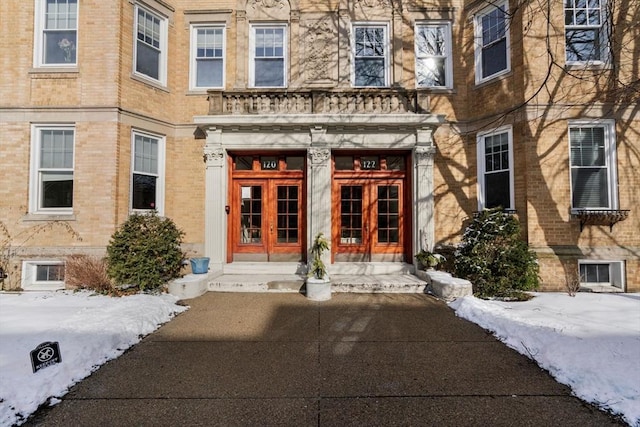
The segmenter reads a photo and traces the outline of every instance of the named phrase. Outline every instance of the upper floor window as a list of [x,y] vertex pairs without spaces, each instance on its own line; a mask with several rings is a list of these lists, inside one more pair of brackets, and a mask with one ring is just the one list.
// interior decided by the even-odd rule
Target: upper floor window
[[606,0],[564,0],[565,26],[566,60],[569,63],[600,63],[606,61],[608,47],[606,25],[606,12],[604,8],[606,5]]
[[78,7],[77,0],[37,0],[36,5],[35,41],[34,66],[75,66],[77,62],[77,49]]
[[134,68],[134,73],[145,76],[157,81],[162,84],[166,84],[166,66],[167,44],[167,19],[156,14],[139,6],[136,6],[136,17],[135,21],[136,33]]
[[282,25],[269,26],[257,25],[252,27],[250,41],[250,87],[286,87],[286,72],[287,56],[286,41],[287,35],[286,26]]
[[357,87],[383,87],[389,85],[389,56],[388,29],[386,25],[382,25],[366,24],[367,25],[354,25],[353,32],[353,85]]
[[191,89],[208,88],[220,88],[224,86],[225,33],[225,28],[221,26],[202,25],[204,26],[192,26],[192,33],[191,45],[192,49],[191,62]]
[[75,131],[74,127],[66,125],[54,126],[34,126],[32,132],[32,152],[30,186],[30,213],[47,213],[56,214],[72,212],[73,202],[74,172],[74,141]]
[[476,48],[475,46],[476,84],[492,78],[510,71],[509,19],[507,2],[504,1],[500,2],[496,2],[476,15],[475,20],[475,26]]
[[478,156],[478,179],[480,190],[478,204],[479,210],[498,207],[505,209],[514,209],[514,185],[512,129],[508,126],[478,136],[477,152]]
[[416,76],[416,83],[418,87],[431,87],[452,88],[452,65],[451,42],[451,27],[449,23],[425,23],[427,24],[417,24],[415,34]]
[[157,136],[134,131],[132,141],[133,146],[132,153],[133,151],[132,179],[131,186],[132,190],[131,205],[132,210],[156,210],[159,214],[163,214],[164,182],[164,138]]
[[615,134],[613,121],[607,121],[603,123],[593,122],[572,122],[569,126],[572,209],[617,209],[618,205],[616,187],[617,189]]

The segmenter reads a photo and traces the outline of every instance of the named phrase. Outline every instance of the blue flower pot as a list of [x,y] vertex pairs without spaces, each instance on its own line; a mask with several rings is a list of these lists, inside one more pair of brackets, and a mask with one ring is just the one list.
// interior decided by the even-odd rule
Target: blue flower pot
[[209,257],[203,257],[199,258],[191,258],[190,261],[192,272],[194,274],[205,274],[208,272],[208,268],[210,259]]

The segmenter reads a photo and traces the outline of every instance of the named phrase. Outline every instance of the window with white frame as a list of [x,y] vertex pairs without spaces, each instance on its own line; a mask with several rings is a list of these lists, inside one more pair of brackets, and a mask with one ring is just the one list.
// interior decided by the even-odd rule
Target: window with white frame
[[74,151],[75,127],[67,125],[56,126],[52,125],[41,126],[33,125],[32,130],[31,171],[30,194],[30,213],[64,214],[72,212],[73,204],[74,170]]
[[55,260],[39,260],[35,261],[24,261],[22,267],[22,274],[21,287],[26,290],[55,290],[64,288],[64,279],[65,267],[63,262]]
[[624,290],[624,261],[585,260],[579,260],[578,265],[579,270],[580,284],[586,287],[596,285],[614,286]]
[[35,18],[35,37],[34,66],[51,66],[55,67],[66,66],[75,66],[77,62],[78,0],[37,0]]
[[384,87],[389,85],[389,55],[388,26],[385,24],[355,24],[352,31],[353,37],[352,45],[353,53],[353,85],[356,87]]
[[618,209],[617,190],[616,154],[615,143],[614,121],[591,122],[574,121],[569,123],[570,161],[571,177],[572,209]]
[[210,88],[221,88],[224,84],[225,32],[225,26],[203,25],[195,25],[191,27],[191,45],[192,49],[191,60],[191,89]]
[[483,10],[475,16],[475,32],[476,44],[475,48],[476,84],[510,71],[510,47],[509,24],[508,3],[505,1],[498,1]]
[[132,190],[131,203],[132,210],[139,211],[148,211],[155,210],[162,215],[163,211],[164,183],[164,138],[157,136],[136,131],[133,132],[132,151],[132,177],[131,186]]
[[134,51],[134,74],[142,75],[149,78],[157,81],[162,84],[166,84],[167,30],[167,19],[136,4],[135,32],[136,36]]
[[251,28],[250,45],[250,86],[255,87],[286,87],[287,83],[286,66],[287,68],[287,27],[284,25],[253,25]]
[[478,182],[480,188],[478,202],[479,210],[488,208],[501,207],[505,209],[514,209],[514,183],[512,130],[510,126],[497,129],[490,132],[479,134],[477,146],[478,166]]
[[608,46],[606,0],[564,0],[565,24],[565,50],[567,63],[589,63],[596,64],[605,62],[608,58]]
[[415,34],[416,76],[416,83],[418,87],[452,88],[452,64],[451,41],[451,25],[448,23],[423,23],[416,25]]

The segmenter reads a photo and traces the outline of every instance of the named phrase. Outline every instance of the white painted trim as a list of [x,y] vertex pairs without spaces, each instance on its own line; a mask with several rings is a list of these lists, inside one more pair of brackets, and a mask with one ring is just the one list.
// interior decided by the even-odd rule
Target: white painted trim
[[156,205],[155,209],[160,216],[164,216],[165,198],[165,176],[166,140],[165,136],[152,133],[137,129],[132,129],[131,134],[131,157],[129,179],[129,211],[132,213],[147,213],[152,210],[133,209],[132,205],[133,201],[133,179],[135,156],[135,136],[138,135],[145,137],[156,139],[158,142],[158,175],[156,185]]
[[[189,90],[196,91],[208,89],[221,89],[225,87],[226,77],[226,63],[227,59],[226,42],[226,26],[222,23],[199,23],[190,25],[190,57]],[[222,61],[222,82],[221,86],[197,86],[197,66],[196,62],[197,52],[197,29],[207,29],[209,28],[218,29],[222,29],[222,48],[223,52]]]
[[415,78],[415,84],[416,88],[425,88],[452,89],[453,87],[452,40],[452,25],[451,21],[432,21],[419,21],[415,23],[414,30],[414,48],[415,56],[414,60],[415,72],[414,74],[417,75],[417,65],[419,48],[418,47],[418,39],[416,35],[418,31],[418,27],[425,26],[423,27],[434,26],[445,26],[445,77],[447,84],[443,86],[423,86],[418,84],[417,78]]
[[355,40],[356,28],[365,27],[370,27],[374,28],[383,26],[385,39],[385,50],[384,61],[385,79],[384,86],[379,86],[382,87],[390,87],[391,71],[391,53],[390,30],[390,24],[386,22],[366,21],[366,22],[359,21],[351,23],[350,50],[350,63],[351,84],[353,87],[364,88],[370,87],[379,88],[378,86],[356,86],[355,82],[356,78],[355,71],[355,60],[356,56],[355,47]]
[[[136,3],[134,8],[133,31],[133,47],[132,70],[133,75],[144,80],[148,80],[153,83],[159,83],[162,87],[167,87],[167,60],[169,52],[168,51],[168,17],[161,14],[152,9]],[[157,79],[137,71],[136,68],[137,48],[138,10],[141,9],[160,20],[160,44],[159,48],[160,52],[159,68],[159,78]]]
[[25,290],[46,291],[65,289],[64,281],[36,281],[36,270],[39,265],[64,265],[64,261],[47,259],[45,260],[33,260],[23,261],[22,266],[21,288]]
[[580,259],[578,262],[578,274],[580,278],[580,284],[585,287],[594,286],[602,286],[604,283],[595,283],[583,282],[579,274],[581,265],[590,264],[609,264],[609,283],[604,285],[611,286],[626,291],[625,262],[622,260],[611,260],[589,259]]
[[507,125],[486,132],[478,133],[477,138],[477,183],[478,205],[478,210],[483,210],[485,207],[485,191],[486,191],[484,179],[485,175],[485,137],[506,133],[508,137],[508,147],[509,175],[510,209],[515,209],[514,171],[513,129],[511,125]]
[[79,29],[80,7],[81,0],[78,0],[76,4],[76,38],[75,47],[76,55],[75,57],[76,61],[72,63],[54,64],[44,62],[44,39],[46,4],[46,0],[35,0],[34,9],[34,29],[33,34],[34,38],[33,49],[33,68],[41,68],[45,67],[53,72],[60,70],[77,69],[79,61]]
[[[476,13],[474,17],[474,50],[475,72],[475,81],[476,85],[483,83],[510,72],[511,68],[510,53],[511,53],[510,38],[510,22],[509,5],[507,0],[491,2],[490,5]],[[506,54],[506,68],[498,72],[488,76],[482,76],[482,17],[495,9],[502,7],[506,12],[505,28]]]
[[259,24],[251,24],[249,34],[249,54],[247,55],[249,63],[248,68],[249,77],[248,82],[250,88],[260,88],[262,89],[270,87],[261,86],[257,87],[255,85],[255,30],[259,28],[283,28],[283,86],[276,86],[273,88],[284,88],[288,87],[289,49],[289,35],[288,24],[284,23],[261,23]]

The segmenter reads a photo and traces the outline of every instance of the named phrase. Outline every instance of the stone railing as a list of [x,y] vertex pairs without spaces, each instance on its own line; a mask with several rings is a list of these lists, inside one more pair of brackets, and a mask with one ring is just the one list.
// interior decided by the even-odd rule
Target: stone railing
[[268,114],[384,114],[429,113],[429,97],[427,93],[413,90],[395,89],[349,89],[347,90],[302,90],[298,91],[276,90],[261,91],[257,90],[237,91],[208,91],[209,115]]

